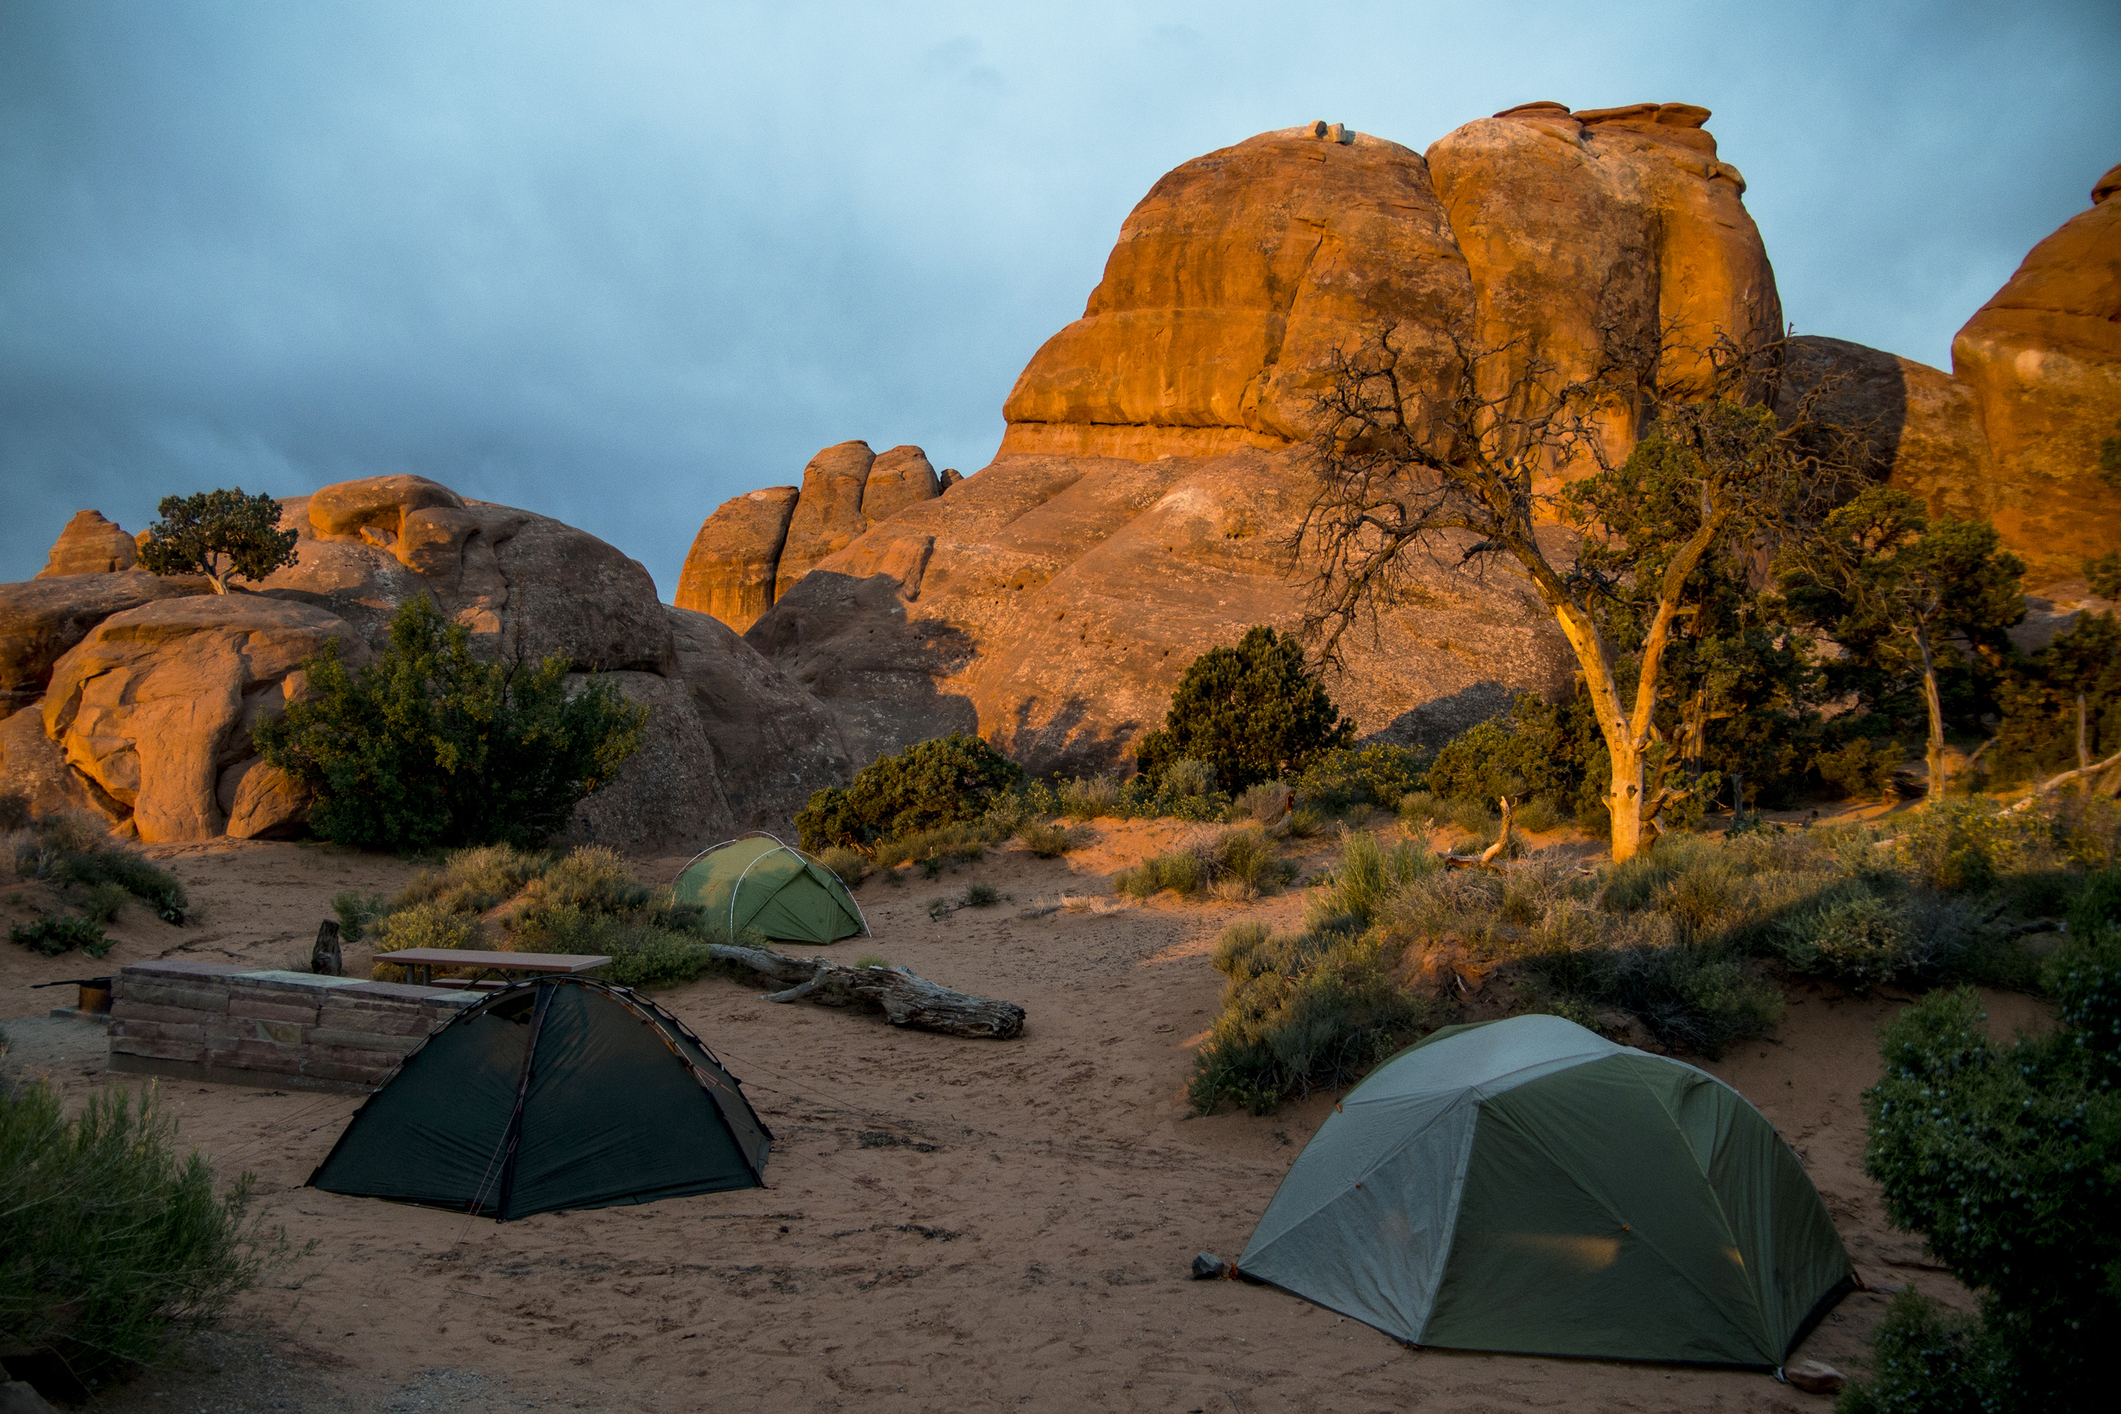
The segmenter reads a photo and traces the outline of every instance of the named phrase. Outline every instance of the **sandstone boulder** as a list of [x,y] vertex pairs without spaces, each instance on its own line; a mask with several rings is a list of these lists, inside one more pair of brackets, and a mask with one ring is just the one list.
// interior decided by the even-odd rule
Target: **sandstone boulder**
[[1334,349],[1374,338],[1382,321],[1400,321],[1407,339],[1427,342],[1472,311],[1472,283],[1421,154],[1379,138],[1345,131],[1334,141],[1311,126],[1264,134],[1183,164],[1160,180],[1128,217],[1083,317],[1046,342],[1020,376],[1006,404],[1005,455],[1041,453],[1150,459],[1165,455],[1208,455],[1248,446],[1278,448],[1305,435],[1310,398],[1327,378]]
[[749,628],[774,600],[779,561],[799,494],[797,487],[768,487],[727,500],[702,524],[684,563],[675,599],[677,607],[711,615],[739,633]]
[[704,613],[675,608],[667,610],[674,633],[680,674],[705,734],[715,772],[741,827],[774,829],[791,819],[817,790],[846,783],[854,770],[834,716],[724,623]]
[[108,616],[157,601],[209,593],[211,587],[203,577],[159,577],[141,570],[118,573],[70,574],[0,585],[0,713],[11,712],[34,703],[44,692],[54,662]]
[[[757,623],[746,637],[838,715],[856,763],[959,728],[988,736],[1033,771],[1107,769],[1122,762],[1140,735],[1162,724],[1171,692],[1191,658],[1261,622],[1292,628],[1303,616],[1302,584],[1288,578],[1281,543],[1297,520],[1303,480],[1290,452],[1246,450],[1217,457],[1156,459],[1004,456],[944,497],[902,513],[823,562]],[[1484,579],[1436,570],[1383,615],[1376,634],[1351,637],[1347,671],[1329,682],[1369,740],[1437,741],[1499,710],[1513,688],[1556,693],[1568,685],[1572,660],[1529,586],[1493,568]]]
[[335,641],[344,660],[357,667],[369,657],[367,647],[346,621],[319,608],[249,593],[164,600],[107,617],[55,663],[41,712],[44,730],[113,816],[130,817],[143,841],[196,841],[220,834],[229,814],[221,804],[225,780],[230,807],[243,803],[250,823],[271,812],[254,791],[246,798],[239,769],[255,757],[250,733],[305,690],[301,662]]
[[[1567,114],[1544,102],[1464,125],[1430,146],[1427,162],[1475,291],[1474,339],[1485,348],[1519,345],[1496,369],[1498,384],[1531,357],[1543,358],[1563,380],[1592,373],[1609,341],[1654,341],[1662,328],[1688,353],[1675,352],[1662,371],[1667,380],[1699,371],[1702,357],[1720,336],[1745,344],[1782,333],[1779,299],[1763,242],[1741,199],[1744,183],[1736,168],[1719,160],[1706,109],[1684,104],[1640,104]],[[1614,409],[1606,433],[1622,455],[1634,441],[1631,409]]]
[[50,550],[46,567],[38,573],[37,578],[118,572],[131,568],[138,560],[138,547],[135,539],[95,510],[81,510],[74,514]]
[[431,594],[445,613],[468,626],[482,655],[534,663],[558,654],[579,670],[662,672],[673,667],[672,644],[652,578],[638,562],[586,532],[526,511],[470,500],[423,478],[396,475],[337,484],[306,497],[283,500],[282,526],[300,533],[297,564],[279,570],[256,586],[259,593],[314,605],[347,618],[373,647],[382,647],[391,616],[409,597]]
[[1870,441],[1875,475],[1926,499],[1931,516],[1981,520],[1991,513],[1994,489],[1991,464],[1972,390],[1941,370],[1852,342],[1814,336],[1792,339],[1777,395],[1777,409],[1789,416],[1809,396],[1813,418],[1864,431]]
[[864,441],[852,440],[820,450],[805,467],[800,495],[793,513],[777,569],[775,593],[776,600],[822,559],[847,545],[867,527],[862,512],[863,493],[875,456]]
[[901,444],[878,455],[869,470],[862,499],[862,509],[865,525],[872,526],[889,519],[907,507],[935,497],[941,490],[936,472],[921,447]]
[[716,770],[712,745],[684,680],[642,672],[622,671],[602,676],[628,700],[649,707],[646,738],[640,751],[625,763],[615,779],[577,806],[566,827],[555,837],[555,845],[600,844],[627,852],[691,853],[732,837],[739,828]]
[[2121,430],[2121,228],[2120,180],[2111,171],[2094,187],[2094,207],[2074,217],[2032,249],[2010,280],[1963,327],[1953,342],[1954,373],[1974,394],[1994,469],[1992,518],[2008,544],[2029,560],[2034,584],[2075,577],[2083,560],[2121,544],[2121,492],[2099,480],[2099,443]]

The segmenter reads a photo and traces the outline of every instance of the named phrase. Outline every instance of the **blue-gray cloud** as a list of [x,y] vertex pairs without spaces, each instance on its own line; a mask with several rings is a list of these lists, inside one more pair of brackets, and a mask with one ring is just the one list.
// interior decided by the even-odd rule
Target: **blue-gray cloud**
[[1953,332],[2121,154],[2121,27],[2110,4],[1642,4],[1623,14],[1575,4],[1115,4],[1039,5],[369,4],[347,7],[10,0],[0,18],[0,579],[28,577],[68,512],[91,504],[136,530],[160,495],[231,484],[288,495],[351,476],[410,470],[583,525],[644,560],[667,595],[698,520],[729,494],[794,477],[813,449],[847,437],[923,444],[938,464],[976,469],[1000,440],[1002,398],[1037,344],[1079,312],[1126,211],[1164,170],[1258,131],[1325,116],[1420,147],[1467,119],[1538,97],[1586,108],[1654,98],[1707,105],[1725,156],[1744,170],[1793,321],[1943,366]]

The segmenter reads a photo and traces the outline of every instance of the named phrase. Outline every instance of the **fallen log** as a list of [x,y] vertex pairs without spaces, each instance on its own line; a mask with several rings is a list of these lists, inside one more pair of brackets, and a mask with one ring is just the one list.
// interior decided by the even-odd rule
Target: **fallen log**
[[882,1008],[890,1024],[966,1037],[1008,1039],[1022,1035],[1025,1009],[1012,1003],[968,995],[922,979],[906,967],[851,967],[819,958],[799,958],[760,949],[724,944],[710,944],[707,951],[719,961],[735,964],[790,986],[763,999],[788,1003],[812,995],[869,1002]]

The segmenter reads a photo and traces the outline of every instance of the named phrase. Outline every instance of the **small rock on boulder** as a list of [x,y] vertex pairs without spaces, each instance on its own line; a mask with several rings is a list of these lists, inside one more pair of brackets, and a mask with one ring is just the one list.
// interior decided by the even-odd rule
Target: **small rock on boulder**
[[138,547],[135,539],[94,509],[78,510],[62,531],[49,552],[47,566],[38,573],[37,578],[108,573],[126,570],[138,562]]
[[933,498],[941,492],[937,474],[920,446],[900,445],[879,454],[871,467],[865,483],[862,510],[865,523],[871,527],[890,518],[908,507]]

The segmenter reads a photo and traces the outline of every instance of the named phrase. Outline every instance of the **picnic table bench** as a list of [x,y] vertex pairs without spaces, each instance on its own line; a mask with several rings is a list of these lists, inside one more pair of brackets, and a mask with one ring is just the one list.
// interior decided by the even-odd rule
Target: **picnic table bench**
[[[375,954],[375,960],[406,967],[408,980],[418,985],[482,986],[477,975],[489,971],[544,974],[574,974],[610,963],[609,956],[529,953],[428,948],[412,948]],[[475,976],[469,981],[445,979],[439,985],[432,981],[434,969],[473,968]]]

